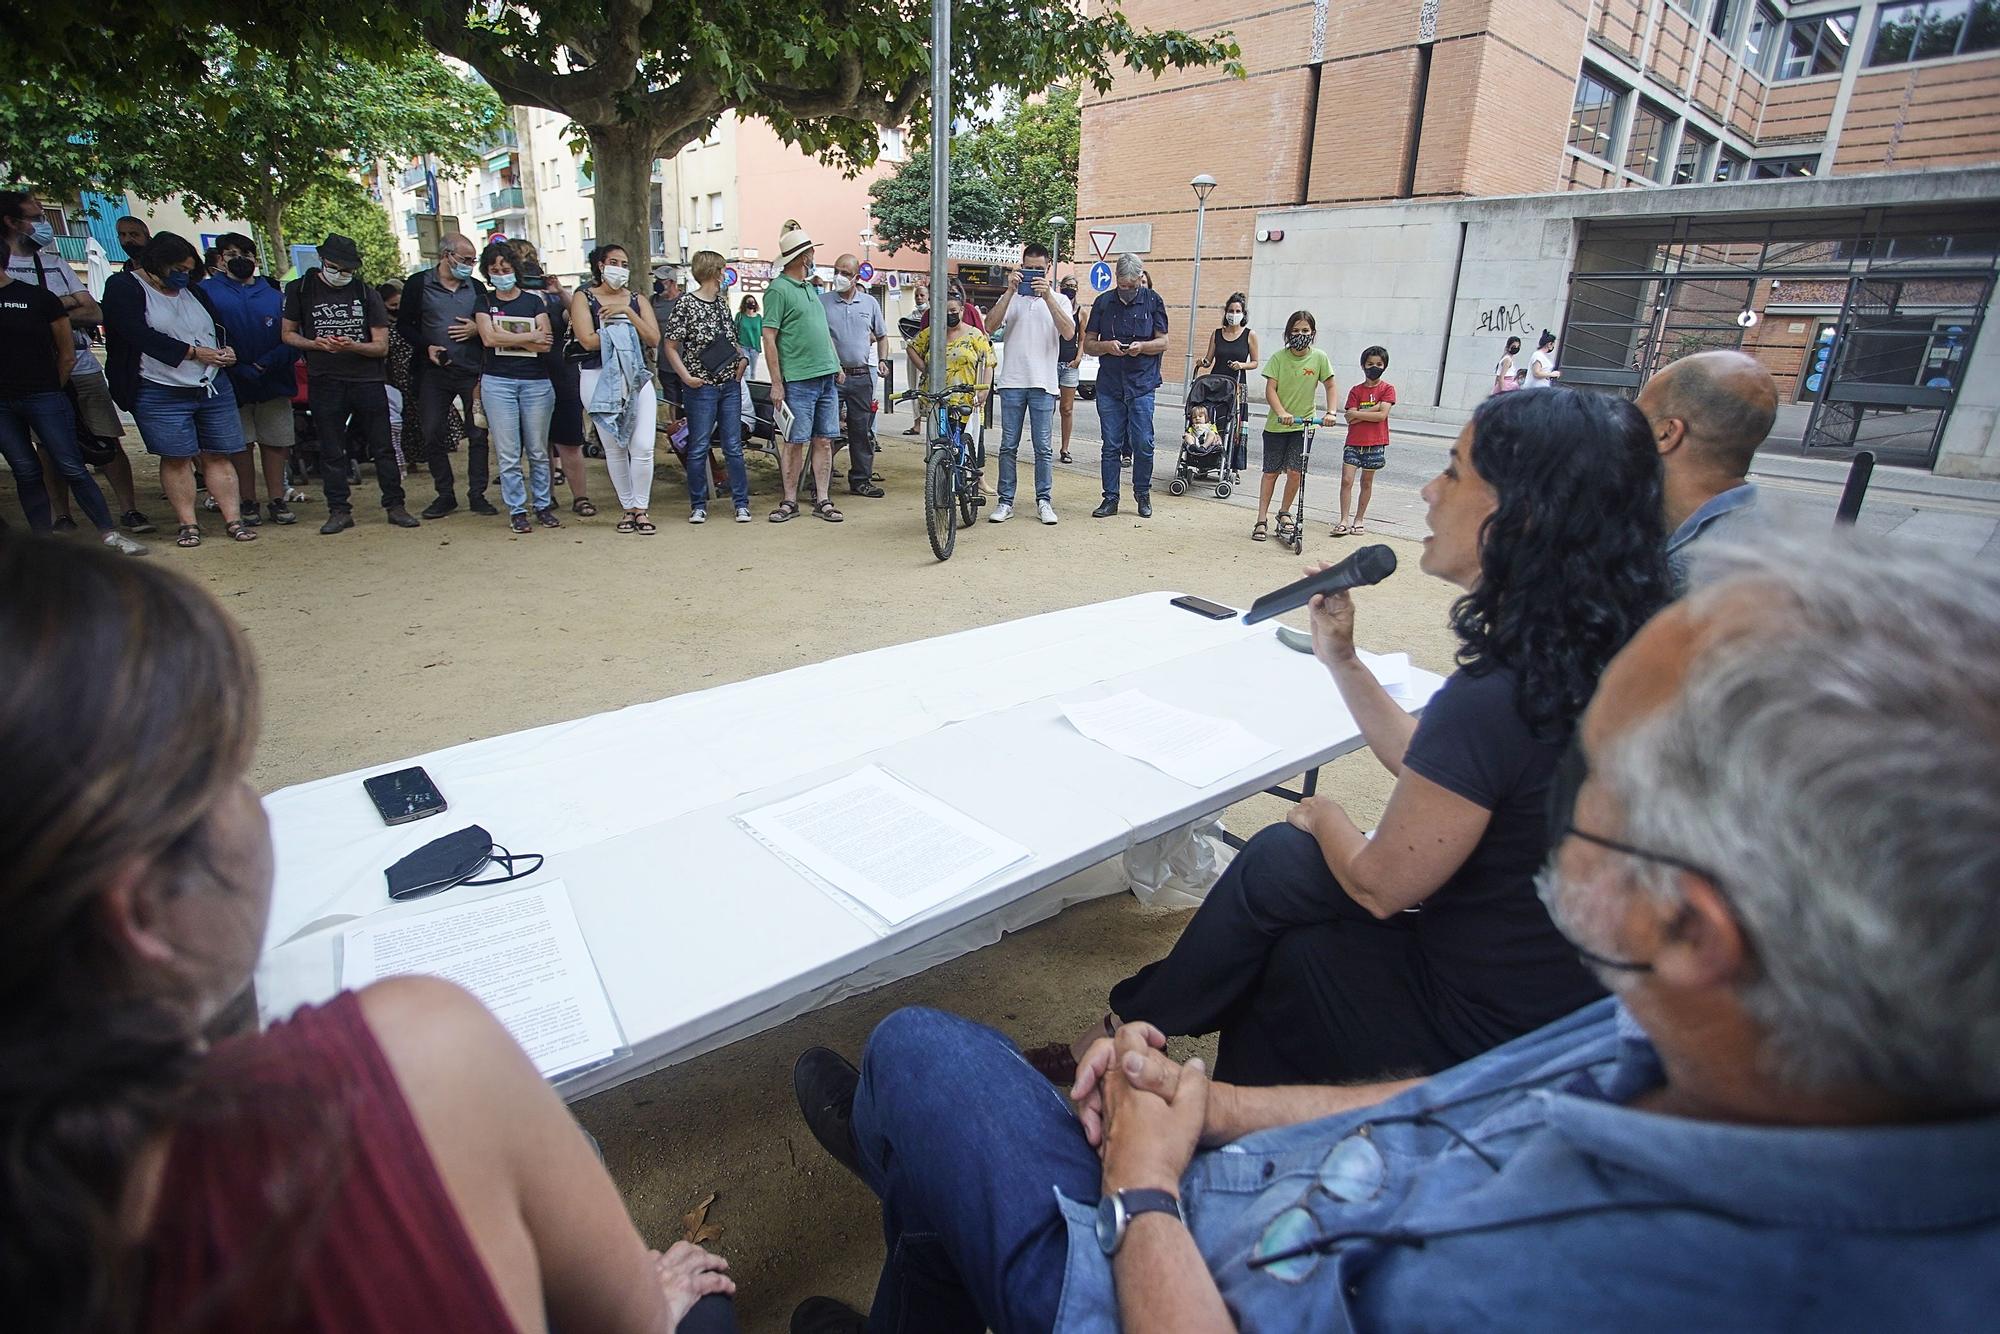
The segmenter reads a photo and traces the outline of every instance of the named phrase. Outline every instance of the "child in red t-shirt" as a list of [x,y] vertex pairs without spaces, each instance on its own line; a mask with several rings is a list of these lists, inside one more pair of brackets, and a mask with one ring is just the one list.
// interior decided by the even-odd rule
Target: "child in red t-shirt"
[[[1390,359],[1385,348],[1373,345],[1365,350],[1360,361],[1365,379],[1351,388],[1343,405],[1348,429],[1343,461],[1339,520],[1332,530],[1332,536],[1363,535],[1365,514],[1371,498],[1374,473],[1384,466],[1389,435],[1388,416],[1396,398],[1395,390],[1383,377]],[[1361,475],[1358,505],[1350,506],[1356,474]]]

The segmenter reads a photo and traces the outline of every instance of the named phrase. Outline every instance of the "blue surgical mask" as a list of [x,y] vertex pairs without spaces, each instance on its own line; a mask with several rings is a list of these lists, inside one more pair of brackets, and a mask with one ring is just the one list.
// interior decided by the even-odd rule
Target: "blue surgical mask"
[[177,290],[185,290],[190,286],[192,279],[192,273],[188,270],[176,268],[168,271],[164,278],[168,287]]
[[490,275],[490,281],[496,291],[504,293],[513,291],[516,287],[518,282],[517,275],[510,273],[499,273]]
[[474,268],[471,263],[463,262],[454,262],[451,266],[451,271],[454,277],[462,281],[472,278]]
[[29,235],[37,249],[46,249],[54,243],[55,235],[52,225],[45,217],[35,221],[32,225]]

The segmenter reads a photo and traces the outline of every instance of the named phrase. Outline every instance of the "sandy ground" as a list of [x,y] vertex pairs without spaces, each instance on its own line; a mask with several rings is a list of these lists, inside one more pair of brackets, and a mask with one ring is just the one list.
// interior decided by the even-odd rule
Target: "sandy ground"
[[[1274,544],[1247,541],[1249,514],[1201,495],[1171,498],[1160,488],[1155,518],[1089,519],[1098,492],[1093,468],[1058,469],[1056,528],[1025,518],[964,533],[949,564],[934,562],[924,537],[918,448],[897,419],[883,423],[885,499],[840,498],[849,520],[837,527],[806,516],[781,526],[763,521],[777,486],[774,466],[753,462],[756,523],[686,526],[684,478],[663,450],[651,538],[615,535],[612,514],[581,521],[565,513],[565,527],[516,538],[501,521],[464,514],[406,532],[382,523],[371,478],[355,494],[358,529],[320,538],[321,504],[300,505],[301,523],[242,546],[223,541],[214,515],[206,545],[187,553],[156,537],[152,559],[186,572],[218,596],[246,628],[262,662],[265,726],[252,778],[264,789],[911,639],[1148,590],[1179,589],[1238,606],[1295,575],[1299,563]],[[712,1192],[746,1330],[781,1330],[798,1299],[823,1292],[866,1306],[881,1257],[879,1214],[870,1195],[819,1151],[794,1109],[788,1076],[795,1053],[817,1043],[857,1055],[873,1023],[897,1006],[923,1003],[967,1014],[1029,1043],[1074,1035],[1103,1011],[1109,985],[1169,947],[1186,914],[1150,913],[1122,894],[1079,908],[955,962],[589,1099],[575,1110],[596,1137],[644,1235],[662,1248],[680,1234],[682,1214]],[[1449,671],[1452,642],[1444,624],[1452,591],[1418,573],[1416,543],[1393,535],[1404,569],[1361,601],[1360,638],[1369,647],[1407,649],[1422,666]],[[1389,778],[1363,753],[1329,768],[1322,782],[1365,826],[1379,816]],[[1231,811],[1228,824],[1244,833],[1283,817],[1279,800],[1260,796]],[[139,463],[141,500],[158,520],[166,515],[148,459]],[[1096,456],[1094,412],[1079,404],[1079,459]],[[616,514],[600,465],[592,463],[592,497]],[[1307,555],[1346,551],[1316,525]],[[429,483],[410,479],[412,510],[429,500]]]

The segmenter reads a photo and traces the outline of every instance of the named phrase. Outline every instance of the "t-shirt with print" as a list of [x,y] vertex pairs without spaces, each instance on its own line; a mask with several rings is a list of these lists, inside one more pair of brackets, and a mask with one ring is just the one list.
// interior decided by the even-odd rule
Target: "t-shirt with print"
[[34,285],[17,281],[0,288],[0,398],[11,398],[60,390],[56,349],[50,326],[66,315],[60,300],[51,292]]
[[[523,348],[482,347],[482,373],[510,379],[550,379],[547,354]],[[512,297],[504,297],[489,289],[478,311],[495,322],[497,328],[502,320],[527,321],[530,327],[537,316],[548,316],[548,304],[542,293],[534,291],[517,291]],[[528,332],[517,325],[506,329],[510,332]]]
[[[357,278],[344,287],[334,288],[323,281],[317,268],[286,286],[283,318],[297,324],[300,335],[308,339],[342,335],[358,342],[369,342],[374,330],[387,328],[390,322],[383,301],[373,286]],[[386,358],[368,357],[356,351],[328,352],[314,349],[305,354],[308,377],[364,382],[386,380]]]
[[[950,401],[953,407],[969,410],[975,406],[977,384],[981,367],[991,365],[994,359],[993,347],[987,336],[976,330],[946,341],[946,382],[948,387],[960,391],[953,394]],[[928,363],[932,330],[927,327],[920,332],[910,345],[912,354]]]
[[1604,994],[1550,919],[1537,894],[1535,879],[1549,852],[1548,794],[1564,744],[1537,736],[1520,711],[1517,674],[1503,667],[1475,676],[1460,668],[1429,702],[1405,753],[1404,768],[1491,813],[1488,825],[1464,863],[1412,914],[1419,950],[1440,998],[1464,1024],[1496,1041],[1563,1016]]
[[[1055,319],[1044,300],[1017,293],[1010,303],[1003,323],[1005,351],[996,384],[1005,389],[1024,388],[1041,389],[1053,395],[1058,392],[1058,367],[1061,339]],[[1058,292],[1056,301],[1064,300]]]
[[[675,340],[684,367],[696,380],[709,384],[724,384],[735,378],[740,354],[733,320],[723,299],[708,300],[693,291],[677,300],[661,331],[662,341]],[[716,360],[722,363],[717,369],[704,365],[704,356],[718,340],[726,347],[716,349]],[[671,368],[663,364],[662,371],[667,373]]]
[[[1352,386],[1347,394],[1344,407],[1350,413],[1357,408],[1379,404],[1395,404],[1397,400],[1393,386],[1383,379],[1370,383],[1365,380]],[[1346,444],[1358,448],[1387,445],[1389,438],[1389,422],[1385,419],[1378,421],[1349,421]]]
[[[1304,355],[1295,355],[1288,346],[1273,354],[1263,368],[1263,377],[1276,381],[1278,401],[1295,420],[1316,414],[1316,402],[1321,391],[1320,386],[1333,378],[1334,373],[1329,358],[1321,348],[1309,348]],[[1304,424],[1299,419],[1288,425],[1278,420],[1274,413],[1265,420],[1264,431],[1275,434],[1303,432]]]
[[774,278],[763,296],[765,331],[774,331],[783,380],[788,384],[838,373],[840,368],[823,305],[813,285],[781,274]]
[[[26,256],[10,252],[7,269],[9,275],[17,281],[41,286],[60,299],[76,293],[86,293],[87,289],[68,264],[58,255],[38,251]],[[102,366],[95,357],[89,334],[73,327],[73,337],[77,354],[72,376],[102,374]]]

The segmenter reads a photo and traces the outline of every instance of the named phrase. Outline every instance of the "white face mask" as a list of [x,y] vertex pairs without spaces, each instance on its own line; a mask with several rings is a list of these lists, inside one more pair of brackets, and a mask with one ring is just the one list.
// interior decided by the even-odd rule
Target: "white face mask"
[[631,273],[627,266],[607,265],[602,269],[604,282],[609,286],[616,289],[623,289],[627,284]]
[[1232,327],[1239,326],[1243,321],[1243,315],[1239,312],[1226,312],[1224,316],[1225,324]]
[[322,279],[330,286],[336,288],[343,288],[353,281],[353,274],[348,272],[326,269],[321,269]]
[[844,294],[852,290],[854,280],[846,275],[837,273],[831,279],[831,288],[837,294]]

